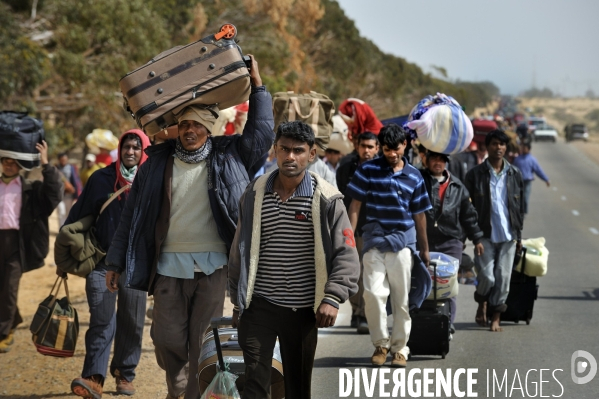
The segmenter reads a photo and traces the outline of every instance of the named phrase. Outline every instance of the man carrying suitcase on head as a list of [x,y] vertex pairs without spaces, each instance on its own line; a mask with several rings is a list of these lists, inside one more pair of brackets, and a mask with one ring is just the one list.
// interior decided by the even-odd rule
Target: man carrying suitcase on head
[[475,320],[480,326],[487,327],[487,307],[491,308],[492,318],[490,330],[496,332],[502,331],[500,324],[500,316],[507,308],[506,301],[508,294],[515,253],[521,249],[521,232],[523,225],[523,215],[524,205],[522,176],[520,170],[509,163],[504,157],[510,138],[501,130],[493,130],[486,135],[485,142],[489,157],[484,162],[467,172],[465,184],[478,215],[478,224],[483,233],[482,243],[485,251],[481,254],[475,254],[475,263],[478,284],[474,296],[478,308]]
[[107,267],[106,284],[114,291],[120,274],[127,270],[126,285],[136,289],[146,290],[155,297],[151,333],[159,366],[166,371],[168,398],[198,399],[199,389],[196,379],[201,340],[211,318],[222,316],[227,278],[227,257],[235,232],[240,197],[250,180],[248,171],[253,170],[272,145],[274,122],[271,97],[262,84],[257,63],[252,55],[250,74],[252,86],[249,102],[248,119],[242,135],[210,137],[216,116],[209,110],[192,104],[177,114],[179,138],[150,147],[147,152],[149,158],[140,169],[133,185],[116,234],[106,258]]
[[317,340],[317,328],[332,327],[335,323],[339,306],[358,291],[359,262],[352,230],[339,191],[316,174],[307,171],[308,165],[316,156],[314,131],[304,122],[295,121],[279,124],[274,149],[277,156],[278,169],[257,179],[246,190],[240,202],[239,221],[229,260],[229,284],[232,302],[235,306],[233,324],[238,327],[240,345],[243,351],[246,368],[243,399],[264,399],[270,397],[271,370],[273,352],[278,336],[284,369],[285,399],[311,398],[311,379]]
[[23,321],[17,306],[17,298],[19,283],[23,272],[36,269],[42,266],[49,250],[49,239],[48,218],[62,200],[63,188],[59,171],[48,163],[48,145],[44,142],[36,144],[41,160],[43,181],[31,181],[23,179],[19,174],[21,167],[16,159],[1,157],[2,172],[0,184],[0,353],[6,353],[13,347],[15,327]]

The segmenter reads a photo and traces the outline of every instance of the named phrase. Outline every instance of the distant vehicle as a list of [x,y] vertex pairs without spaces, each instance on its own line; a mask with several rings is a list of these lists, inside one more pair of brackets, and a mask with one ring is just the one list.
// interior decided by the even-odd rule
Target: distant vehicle
[[535,142],[543,140],[551,141],[555,143],[557,141],[558,133],[556,129],[549,125],[541,125],[536,128],[532,134],[532,136]]
[[588,141],[589,134],[585,124],[570,124],[565,127],[565,135],[566,141],[570,141],[578,139],[584,140],[585,142]]
[[539,126],[543,126],[547,124],[545,118],[543,117],[529,117],[527,121],[529,129],[529,133],[533,133]]

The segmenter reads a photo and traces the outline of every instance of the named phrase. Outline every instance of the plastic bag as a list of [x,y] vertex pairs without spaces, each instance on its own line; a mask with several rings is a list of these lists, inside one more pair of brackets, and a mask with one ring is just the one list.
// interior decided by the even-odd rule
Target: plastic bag
[[[437,260],[437,299],[446,299],[454,297],[458,294],[459,290],[457,280],[457,274],[459,267],[459,260],[448,255],[438,252],[430,252],[430,260]],[[427,300],[431,300],[434,299],[434,293],[435,285],[433,283],[430,295],[428,296]],[[432,280],[434,277],[434,267],[430,264],[428,268]]]
[[[545,237],[541,237],[537,238],[534,238],[522,240],[522,245],[528,249],[525,256],[526,260],[524,274],[535,277],[540,277],[546,275],[547,271],[548,258],[549,252],[545,245]],[[522,260],[520,260],[515,269],[516,271],[521,272]]]
[[213,380],[208,386],[200,399],[239,399],[241,398],[236,386],[235,381],[238,377],[234,374],[227,371],[223,371],[217,366],[217,372]]
[[90,150],[90,152],[96,155],[100,153],[100,149],[105,149],[109,151],[114,150],[118,148],[119,140],[110,130],[100,129],[94,129],[93,132],[88,134],[85,139],[87,145]]
[[408,120],[404,125],[413,138],[418,138],[422,145],[429,150],[445,154],[455,154],[464,151],[470,144],[473,138],[473,129],[472,124],[467,116],[463,111],[459,103],[451,97],[441,93],[434,96],[428,96],[421,100],[412,110],[409,115]]

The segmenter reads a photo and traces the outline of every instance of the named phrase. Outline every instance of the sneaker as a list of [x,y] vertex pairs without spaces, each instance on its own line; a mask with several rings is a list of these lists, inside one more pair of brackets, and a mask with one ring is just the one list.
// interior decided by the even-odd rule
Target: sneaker
[[94,375],[87,378],[77,378],[72,381],[71,385],[71,389],[74,394],[81,397],[86,398],[97,399],[101,399],[103,390],[103,384],[102,377],[98,375]]
[[357,333],[360,334],[369,334],[369,328],[367,322],[367,320],[363,317],[358,317],[357,328]]
[[116,390],[117,394],[121,395],[125,395],[129,396],[134,395],[136,391],[134,386],[132,382],[127,381],[124,377],[117,376],[116,379]]
[[376,347],[375,351],[371,358],[371,361],[373,365],[378,366],[382,366],[386,361],[387,355],[390,349],[383,347],[378,346],[380,347]]
[[393,354],[393,358],[391,362],[391,367],[396,367],[405,368],[407,364],[407,361],[403,354],[402,354],[398,351]]
[[14,342],[14,330],[11,330],[7,336],[4,339],[0,340],[0,353],[6,353],[10,351]]

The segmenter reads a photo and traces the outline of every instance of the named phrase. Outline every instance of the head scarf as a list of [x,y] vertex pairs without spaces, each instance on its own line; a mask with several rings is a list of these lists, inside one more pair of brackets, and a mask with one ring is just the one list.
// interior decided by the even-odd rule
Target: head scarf
[[182,110],[182,112],[176,115],[177,122],[179,123],[185,120],[190,120],[200,122],[211,134],[216,120],[217,116],[214,115],[213,112],[205,108],[200,107],[196,105],[190,105]]
[[[130,175],[126,176],[130,179],[126,178],[121,171],[124,166],[121,160],[121,151],[124,137],[129,134],[133,134],[139,137],[141,143],[142,149],[142,154],[139,162],[136,169],[135,173],[139,168],[148,158],[145,150],[150,144],[148,136],[142,131],[138,129],[131,129],[122,134],[119,140],[118,151],[119,151],[118,156],[116,162],[116,170],[117,178],[115,182],[114,189],[116,191],[121,187],[130,184],[129,180],[132,179]],[[125,175],[127,175],[127,171],[125,169]]]

